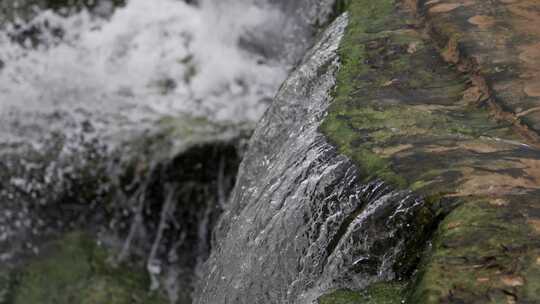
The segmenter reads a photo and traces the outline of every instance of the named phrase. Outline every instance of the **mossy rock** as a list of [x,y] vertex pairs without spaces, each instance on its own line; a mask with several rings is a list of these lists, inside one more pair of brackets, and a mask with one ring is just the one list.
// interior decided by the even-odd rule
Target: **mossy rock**
[[404,291],[405,286],[403,283],[385,282],[383,283],[377,283],[372,285],[365,290],[359,292],[347,290],[339,290],[321,297],[318,301],[319,304],[402,304],[405,298]]
[[11,304],[131,304],[135,303],[156,304],[167,304],[165,298],[156,293],[148,293],[149,280],[145,272],[141,269],[136,269],[126,266],[113,267],[107,262],[108,254],[107,250],[98,246],[92,238],[82,233],[72,233],[46,246],[41,256],[30,262],[19,271],[15,277],[11,293]]
[[[422,21],[409,10],[407,4],[424,2],[399,0],[342,0],[338,8],[348,10],[350,23],[339,50],[341,62],[333,101],[320,129],[330,142],[359,166],[366,182],[376,179],[382,179],[400,188],[408,188],[425,197],[441,217],[450,213],[437,230],[431,249],[427,251],[411,290],[410,303],[540,303],[540,169],[540,150],[514,123],[495,115],[490,107],[482,105],[478,77],[462,66],[449,64],[440,44],[427,34]],[[471,8],[460,3],[452,13]],[[455,0],[442,4],[435,1],[428,2],[443,8]],[[353,293],[343,292],[352,297]]]
[[432,247],[420,270],[419,280],[415,285],[409,303],[424,303],[428,304],[445,303],[538,303],[540,296],[540,252],[534,231],[522,214],[528,210],[523,206],[512,209],[502,208],[484,200],[478,200],[465,203],[452,212],[441,224],[434,239]]

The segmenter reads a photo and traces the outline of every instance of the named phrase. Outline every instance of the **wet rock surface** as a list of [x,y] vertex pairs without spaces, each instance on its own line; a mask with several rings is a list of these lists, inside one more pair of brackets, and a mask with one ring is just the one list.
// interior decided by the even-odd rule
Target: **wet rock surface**
[[[538,284],[540,280],[538,258],[540,246],[537,226],[539,205],[539,168],[540,154],[533,136],[522,128],[521,122],[510,121],[484,99],[478,100],[488,86],[496,92],[498,83],[487,81],[481,88],[478,72],[463,66],[463,60],[451,60],[453,51],[460,50],[484,59],[495,58],[491,54],[502,47],[503,54],[496,54],[511,60],[506,54],[519,51],[521,44],[505,44],[499,48],[485,48],[477,53],[465,51],[472,45],[486,41],[496,42],[489,31],[471,30],[478,25],[490,26],[489,18],[473,18],[466,27],[454,33],[465,43],[453,48],[451,43],[442,48],[433,33],[434,29],[448,25],[464,26],[462,17],[450,15],[480,6],[480,1],[431,1],[427,5],[428,24],[409,10],[411,1],[349,1],[350,23],[340,51],[343,66],[338,77],[335,98],[321,129],[338,148],[368,173],[364,179],[381,178],[398,186],[411,189],[436,205],[442,214],[451,211],[437,231],[431,247],[426,254],[408,295],[410,303],[535,303],[539,301]],[[508,77],[505,81],[523,83],[520,77]],[[497,9],[504,4],[490,4],[490,9]],[[521,6],[531,2],[508,1]],[[414,4],[422,8],[424,2]]]
[[425,17],[432,36],[444,50],[443,54],[447,61],[457,65],[459,69],[474,74],[477,78],[475,85],[476,94],[471,101],[478,103],[487,103],[493,111],[518,127],[532,139],[538,143],[540,127],[540,4],[535,0],[503,1],[494,1],[417,1],[416,10]]

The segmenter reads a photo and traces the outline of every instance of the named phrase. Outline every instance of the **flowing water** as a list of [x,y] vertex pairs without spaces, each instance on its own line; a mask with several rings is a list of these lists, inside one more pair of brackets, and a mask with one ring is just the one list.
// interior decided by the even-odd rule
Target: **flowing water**
[[420,225],[416,222],[433,220],[433,214],[420,198],[408,191],[398,191],[379,181],[365,183],[362,178],[368,174],[357,169],[351,160],[340,154],[318,130],[332,99],[331,93],[336,81],[335,77],[339,66],[338,47],[348,21],[346,16],[341,16],[333,23],[282,86],[273,103],[260,122],[250,142],[250,147],[241,164],[236,185],[221,221],[216,228],[216,240],[209,259],[204,268],[195,303],[292,303],[309,304],[325,293],[339,288],[360,289],[379,281],[398,280],[410,272],[428,229],[426,225]]
[[266,8],[239,1],[205,1],[196,6],[174,0],[160,0],[154,1],[132,0],[106,18],[86,10],[66,16],[51,10],[40,11],[29,21],[16,20],[5,24],[0,36],[0,59],[3,63],[0,76],[1,141],[6,142],[28,141],[27,136],[40,137],[31,130],[38,134],[44,127],[66,131],[76,131],[64,125],[71,123],[80,124],[87,123],[103,137],[118,135],[146,127],[162,117],[182,113],[205,117],[212,121],[254,122],[258,120],[276,90],[286,75],[290,63],[276,58],[268,58],[241,48],[238,41],[259,27],[277,23],[283,17],[278,9]]
[[286,76],[312,43],[319,25],[325,24],[332,13],[333,1],[219,0],[182,1],[178,0],[79,1],[15,0],[0,2],[0,202],[0,263],[2,267],[15,267],[25,258],[39,254],[41,243],[64,232],[83,227],[100,235],[100,241],[118,249],[118,262],[135,255],[144,260],[153,282],[152,288],[166,287],[173,302],[190,302],[196,265],[201,265],[208,255],[211,230],[226,201],[235,179],[243,142],[266,109]]
[[[80,227],[93,231],[104,244],[117,249],[116,263],[135,257],[143,261],[152,280],[151,289],[165,289],[173,303],[312,303],[323,293],[339,288],[362,288],[376,281],[397,279],[411,271],[417,247],[422,246],[425,226],[415,224],[418,219],[429,221],[433,216],[420,198],[407,191],[397,191],[379,181],[362,183],[364,175],[317,131],[329,105],[339,65],[337,50],[348,22],[346,15],[336,19],[324,34],[317,29],[330,21],[334,0],[216,0],[182,1],[178,0],[76,1],[21,0],[0,5],[0,178],[0,267],[15,267],[24,258],[39,254],[42,241]],[[262,115],[247,150],[245,141]],[[318,33],[318,43],[307,53]]]

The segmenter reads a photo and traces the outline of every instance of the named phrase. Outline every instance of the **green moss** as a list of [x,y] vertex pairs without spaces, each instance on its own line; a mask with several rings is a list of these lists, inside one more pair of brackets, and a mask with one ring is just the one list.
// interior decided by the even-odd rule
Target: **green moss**
[[[438,147],[443,141],[448,145],[464,139],[476,139],[492,137],[513,139],[517,136],[506,126],[498,124],[491,119],[488,112],[462,103],[462,97],[467,85],[467,78],[447,65],[440,57],[434,44],[423,39],[420,33],[410,30],[408,16],[398,9],[393,0],[374,1],[356,0],[349,3],[350,22],[339,50],[341,65],[334,94],[334,99],[320,129],[342,154],[349,156],[362,170],[365,181],[381,178],[400,188],[411,187],[416,190],[428,188],[451,167],[442,167],[437,155],[428,151],[420,151],[424,147]],[[399,154],[402,150],[394,148],[404,144],[410,145],[407,153],[417,155],[416,159],[403,159]],[[417,167],[420,154],[423,158],[424,169]],[[425,173],[437,171],[438,176],[426,176]],[[468,161],[462,157],[456,163]]]
[[[373,149],[383,147],[393,139],[407,137],[443,129],[443,127],[435,128],[443,123],[445,132],[464,133],[470,131],[429,108],[413,107],[406,105],[396,106],[396,101],[404,98],[393,86],[399,84],[408,88],[423,87],[448,80],[444,77],[436,79],[436,75],[426,69],[418,68],[418,64],[424,64],[425,54],[420,52],[428,47],[415,33],[400,28],[405,27],[403,18],[396,17],[394,1],[390,0],[375,1],[357,0],[348,2],[348,9],[350,16],[350,22],[339,50],[342,65],[338,75],[334,98],[327,117],[321,127],[322,132],[328,136],[329,140],[339,147],[340,152],[352,158],[362,170],[366,180],[381,178],[399,187],[406,187],[409,181],[395,171],[387,155],[379,155]],[[454,78],[450,85],[445,86],[446,91],[459,92],[463,90],[462,80]],[[413,56],[409,53],[412,47],[421,54]]]
[[433,247],[423,264],[418,280],[409,303],[507,303],[509,295],[517,298],[526,303],[536,303],[539,299],[540,266],[536,262],[537,251],[530,247],[530,229],[518,212],[493,206],[483,200],[466,202],[451,213],[441,224],[433,243]]
[[393,8],[393,0],[370,1],[361,0],[359,1],[349,1],[348,9],[350,16],[350,22],[340,47],[339,53],[342,61],[342,66],[337,80],[338,82],[337,86],[336,99],[345,98],[351,94],[355,89],[354,84],[356,84],[355,78],[369,68],[363,62],[366,58],[366,51],[363,44],[358,42],[364,39],[368,39],[370,35],[369,32],[374,32],[377,28],[381,28],[389,18]]
[[346,12],[350,2],[350,0],[337,0],[336,2],[335,0],[334,11],[336,15],[338,15],[343,13]]
[[327,295],[323,296],[318,300],[319,304],[401,304],[405,297],[404,295],[405,285],[402,283],[386,283],[377,283],[372,285],[365,290],[358,292],[347,290],[339,290]]
[[166,303],[165,299],[156,294],[151,294],[147,292],[149,284],[145,271],[125,266],[112,267],[107,262],[108,254],[106,250],[96,245],[95,241],[88,236],[81,233],[72,233],[62,239],[47,246],[42,256],[26,265],[23,270],[18,273],[13,290],[13,304],[113,304],[129,304],[136,303],[157,304]]
[[405,187],[407,183],[405,179],[401,176],[395,173],[391,168],[391,163],[386,159],[368,150],[364,150],[362,151],[358,151],[353,155],[353,159],[356,163],[361,164],[362,171],[366,173],[366,180],[377,178],[383,179],[387,182],[400,187]]

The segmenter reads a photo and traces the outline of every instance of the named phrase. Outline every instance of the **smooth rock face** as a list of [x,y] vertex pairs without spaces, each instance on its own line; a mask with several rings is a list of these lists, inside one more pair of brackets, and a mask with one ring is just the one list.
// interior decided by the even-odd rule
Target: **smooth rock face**
[[[424,226],[415,222],[421,219],[428,224],[433,216],[421,200],[407,191],[394,191],[382,182],[360,183],[360,173],[349,159],[339,154],[318,131],[330,101],[338,65],[337,49],[347,23],[347,16],[343,15],[336,20],[323,35],[318,43],[283,85],[274,102],[261,121],[251,141],[249,150],[241,166],[238,180],[225,214],[216,230],[216,241],[210,258],[202,271],[200,286],[195,303],[311,303],[326,291],[338,288],[361,288],[372,282],[397,278],[396,268],[407,269],[414,257],[407,249],[417,247],[424,234]],[[418,229],[409,229],[413,225]]]
[[472,0],[466,1],[452,0],[450,1],[431,1],[417,4],[417,10],[426,16],[432,35],[442,47],[447,47],[446,57],[450,62],[460,65],[462,69],[472,72],[485,79],[488,87],[475,97],[475,102],[484,102],[489,99],[497,109],[507,113],[509,122],[518,123],[528,131],[534,133],[528,135],[538,141],[540,132],[540,2],[533,0],[490,1]]

